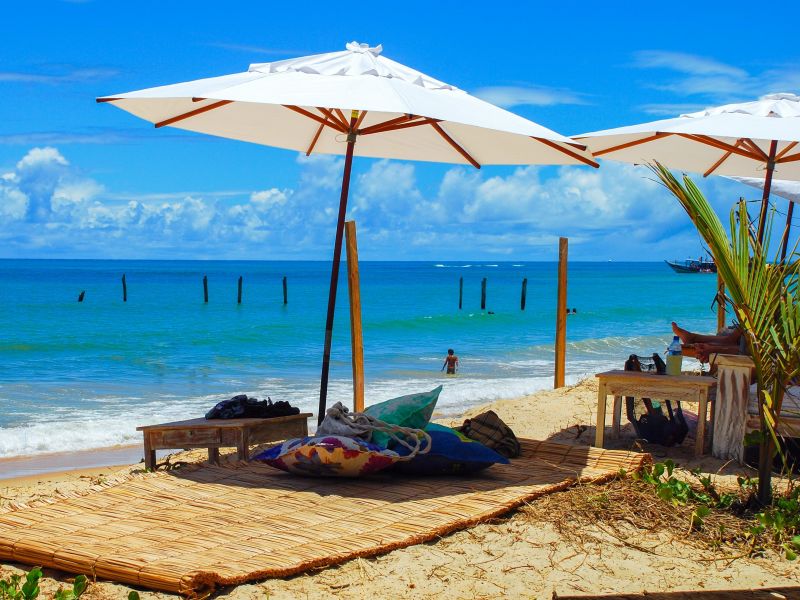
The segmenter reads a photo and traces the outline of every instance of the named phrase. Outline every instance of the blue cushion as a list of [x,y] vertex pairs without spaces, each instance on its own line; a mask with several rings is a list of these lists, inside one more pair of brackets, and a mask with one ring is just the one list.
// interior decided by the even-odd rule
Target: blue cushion
[[[398,472],[411,475],[453,475],[473,473],[487,468],[495,463],[508,464],[509,460],[481,443],[470,439],[450,428],[432,423],[427,425],[425,429],[431,438],[431,448],[428,453],[418,455],[409,461],[398,462],[391,468]],[[398,446],[394,448],[400,456],[408,455],[409,451],[404,447]]]

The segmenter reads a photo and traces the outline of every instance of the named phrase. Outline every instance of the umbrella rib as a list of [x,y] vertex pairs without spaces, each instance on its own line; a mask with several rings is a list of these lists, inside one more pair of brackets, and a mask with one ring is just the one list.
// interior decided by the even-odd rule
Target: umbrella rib
[[471,164],[478,169],[481,169],[481,165],[462,147],[449,136],[439,124],[439,123],[435,121],[430,123],[431,127],[433,127],[442,138],[446,141],[460,154]]
[[306,152],[306,156],[310,156],[310,155],[318,140],[322,132],[326,125],[326,123],[322,123],[324,124],[320,124]]
[[222,100],[203,107],[181,114],[159,122],[155,123],[155,128],[160,128],[195,116],[231,103],[234,102],[231,100]]
[[345,124],[345,128],[346,130],[349,126],[349,122],[346,118],[343,112],[339,108],[335,108],[337,109],[334,109],[336,113],[339,117],[342,123]]
[[340,128],[338,122],[334,122],[332,123],[323,118],[297,106],[291,105],[282,105],[286,108],[309,118],[321,124],[329,126],[333,128],[342,133],[346,133],[346,130]]
[[394,118],[368,127],[358,132],[361,135],[367,135],[378,132],[386,128],[394,125],[420,119],[423,117],[412,115],[403,115],[403,116]]
[[322,107],[317,107],[317,109],[324,115],[326,119],[336,123],[340,126],[340,132],[346,132],[349,126],[347,122],[341,119],[330,109]]
[[694,134],[689,134],[677,132],[673,134],[682,137],[724,150],[754,160],[762,160],[759,156],[746,150],[706,136]]
[[[732,155],[732,151],[728,151],[717,161],[704,173],[703,172],[703,177],[707,177],[711,174],[726,160]],[[743,143],[743,139],[739,139],[735,144],[736,147],[738,147]]]
[[364,110],[359,112],[361,113],[360,114],[355,124],[354,129],[357,132],[366,115],[368,111]]
[[596,162],[568,149],[564,148],[553,141],[548,139],[531,136],[532,139],[563,153],[585,164],[599,169],[599,164]]
[[359,132],[359,135],[369,135],[377,133],[383,133],[396,130],[420,126],[423,125],[428,125],[441,122],[441,119],[424,118],[424,119],[411,122],[401,123],[386,126],[376,130],[369,128],[366,130]]
[[784,163],[791,162],[800,161],[800,153],[799,153],[789,156],[785,156],[779,160],[774,161],[782,164]]
[[777,154],[775,158],[776,162],[783,158],[788,152],[798,145],[798,141],[796,141],[789,143],[782,151]]
[[602,150],[594,151],[591,153],[596,157],[598,157],[613,152],[653,141],[662,137],[673,135],[672,133],[662,132],[656,132],[656,133],[647,137],[610,147]]
[[742,138],[744,144],[750,148],[753,152],[761,157],[765,162],[769,160],[768,155],[759,147],[755,143],[752,139],[748,138]]

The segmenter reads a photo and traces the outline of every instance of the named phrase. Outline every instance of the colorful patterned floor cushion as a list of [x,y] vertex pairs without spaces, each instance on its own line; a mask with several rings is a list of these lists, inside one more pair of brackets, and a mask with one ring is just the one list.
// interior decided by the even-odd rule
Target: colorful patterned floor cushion
[[[471,440],[453,429],[436,424],[431,423],[424,429],[431,437],[431,448],[428,453],[418,455],[409,461],[397,462],[393,468],[397,472],[410,475],[453,475],[474,473],[497,463],[508,464],[509,460],[493,450],[476,441]],[[397,450],[400,455],[407,454],[406,449],[398,446]]]
[[[442,388],[441,385],[429,392],[412,394],[392,399],[367,407],[364,412],[370,416],[390,424],[419,429],[423,429],[429,423]],[[373,443],[386,448],[391,438],[382,432],[374,432],[372,439]]]
[[380,471],[394,464],[399,458],[397,453],[359,439],[340,436],[324,436],[291,439],[258,454],[252,459],[262,461],[276,468],[295,474],[322,477],[359,477]]

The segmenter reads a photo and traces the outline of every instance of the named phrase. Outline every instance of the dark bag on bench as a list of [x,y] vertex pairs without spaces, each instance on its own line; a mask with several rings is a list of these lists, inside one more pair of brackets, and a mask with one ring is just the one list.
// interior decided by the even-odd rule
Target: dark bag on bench
[[[627,418],[633,425],[638,437],[646,440],[647,442],[666,446],[672,446],[681,444],[688,433],[688,427],[681,408],[680,402],[676,402],[676,407],[674,411],[670,400],[664,401],[669,415],[664,415],[661,405],[655,407],[649,398],[643,398],[644,413],[637,418],[634,397],[625,397]],[[658,354],[654,353],[652,358],[642,357],[632,354],[625,363],[625,371],[643,371],[643,363],[648,371],[655,368],[658,374],[665,374],[665,364]]]
[[265,418],[269,418],[299,414],[299,408],[290,406],[287,401],[277,401],[273,403],[270,398],[260,401],[242,394],[221,402],[205,414],[205,419]]

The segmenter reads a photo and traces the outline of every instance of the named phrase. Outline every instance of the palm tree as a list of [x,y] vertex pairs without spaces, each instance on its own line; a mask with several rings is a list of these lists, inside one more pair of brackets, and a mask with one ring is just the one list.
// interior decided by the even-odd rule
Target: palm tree
[[761,424],[758,499],[763,504],[769,503],[771,496],[771,470],[776,453],[781,450],[781,442],[777,433],[784,394],[788,386],[800,376],[800,304],[798,300],[798,282],[800,278],[800,262],[796,244],[788,260],[767,261],[772,220],[770,216],[763,245],[759,241],[748,215],[745,201],[741,199],[731,211],[729,235],[709,203],[691,179],[684,174],[681,182],[663,165],[657,163],[650,168],[681,203],[712,253],[719,273],[725,284],[726,295],[723,301],[731,307],[745,336],[749,352],[755,366],[760,420]]

